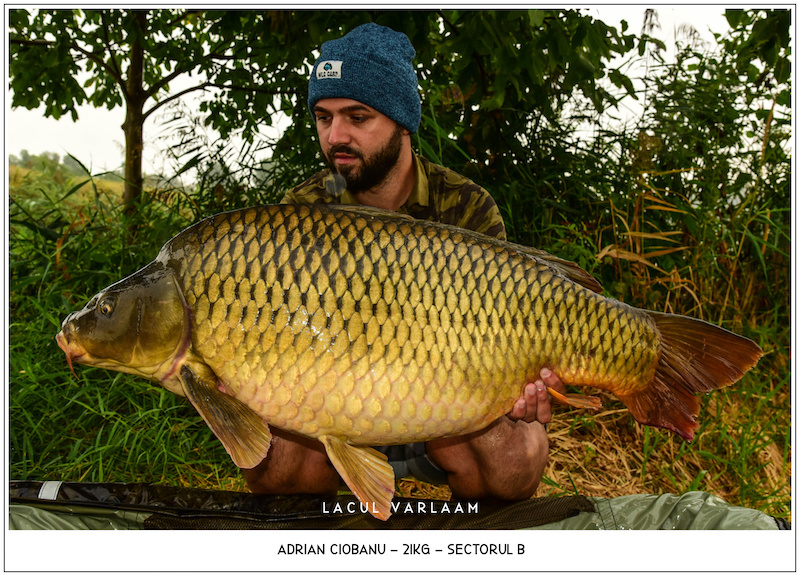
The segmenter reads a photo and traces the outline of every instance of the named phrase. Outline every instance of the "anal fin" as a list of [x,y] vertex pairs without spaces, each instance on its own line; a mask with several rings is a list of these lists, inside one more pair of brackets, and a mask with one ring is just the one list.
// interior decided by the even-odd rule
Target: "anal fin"
[[181,367],[179,379],[186,396],[223,445],[236,466],[247,469],[255,467],[266,457],[271,441],[271,433],[266,422],[243,402],[219,390],[216,377],[210,369],[204,366],[190,366],[185,364]]
[[557,401],[564,404],[578,408],[597,410],[602,407],[602,401],[597,397],[578,394],[562,394],[548,387],[547,390],[552,397]]
[[382,520],[387,520],[391,515],[391,503],[394,493],[395,484],[394,479],[394,472],[385,455],[370,447],[359,447],[353,446],[340,439],[330,436],[321,436],[319,439],[325,447],[332,464],[350,489],[361,502],[368,507],[371,514]]

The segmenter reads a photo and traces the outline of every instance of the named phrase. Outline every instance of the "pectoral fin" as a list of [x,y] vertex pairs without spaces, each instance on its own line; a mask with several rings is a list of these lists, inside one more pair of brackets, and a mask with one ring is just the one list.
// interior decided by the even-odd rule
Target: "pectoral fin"
[[385,455],[372,448],[352,446],[340,439],[329,436],[323,436],[319,438],[325,447],[329,458],[336,469],[349,488],[361,502],[369,507],[369,511],[376,517],[382,520],[388,519],[391,515],[391,501],[394,494],[394,472]]
[[579,408],[597,410],[602,407],[602,402],[598,397],[592,396],[587,396],[579,394],[567,394],[563,395],[549,387],[546,389],[552,397],[557,401],[563,404]]
[[267,423],[256,413],[241,401],[220,391],[214,374],[209,369],[197,366],[183,365],[179,377],[185,395],[224,446],[236,466],[247,469],[255,467],[266,457],[271,441],[271,434]]

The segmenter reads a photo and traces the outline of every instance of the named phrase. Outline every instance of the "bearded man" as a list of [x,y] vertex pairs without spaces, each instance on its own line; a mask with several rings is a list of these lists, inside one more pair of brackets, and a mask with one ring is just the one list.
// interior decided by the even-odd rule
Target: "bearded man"
[[[283,203],[328,203],[366,205],[470,229],[506,240],[504,224],[496,204],[487,191],[465,177],[419,156],[412,149],[410,136],[418,130],[421,117],[421,104],[413,61],[415,51],[406,35],[372,23],[357,27],[342,38],[324,43],[309,80],[308,106],[315,120],[321,148],[329,167],[285,193]],[[431,440],[424,443],[376,448],[387,455],[397,478],[410,475],[426,482],[449,484],[455,498],[517,500],[531,497],[539,484],[548,458],[548,444],[545,426],[551,417],[547,385],[563,392],[563,385],[555,374],[543,368],[538,381],[526,384],[512,411],[480,431],[463,436]],[[321,443],[273,428],[273,443],[265,460],[255,468],[243,471],[250,490],[261,493],[336,493],[340,478],[330,463]]]

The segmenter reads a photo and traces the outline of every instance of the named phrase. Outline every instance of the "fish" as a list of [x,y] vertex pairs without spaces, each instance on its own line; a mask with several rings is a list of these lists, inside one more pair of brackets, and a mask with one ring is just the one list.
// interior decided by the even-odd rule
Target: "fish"
[[[604,296],[597,280],[575,264],[546,252],[448,225],[361,206],[321,205],[266,205],[221,213],[195,223],[167,241],[151,263],[93,296],[83,308],[66,316],[56,340],[74,374],[73,362],[143,376],[188,399],[240,468],[253,468],[267,456],[273,426],[321,441],[334,468],[354,494],[377,518],[388,519],[395,485],[392,468],[375,446],[416,442],[477,432],[510,411],[525,386],[546,366],[567,385],[595,387],[615,394],[641,424],[670,429],[689,441],[698,427],[698,395],[733,384],[757,363],[763,352],[753,341],[699,319],[640,309]],[[560,402],[596,409],[596,398],[554,394]]]

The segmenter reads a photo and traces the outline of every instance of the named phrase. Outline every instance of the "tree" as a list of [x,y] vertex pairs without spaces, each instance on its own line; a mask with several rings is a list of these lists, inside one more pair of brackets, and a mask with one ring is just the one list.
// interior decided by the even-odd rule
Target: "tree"
[[[219,99],[221,93],[229,93],[233,102],[239,102],[242,89],[247,91],[248,104],[230,122],[243,120],[251,130],[259,123],[269,123],[273,97],[281,89],[272,79],[280,70],[268,67],[268,55],[277,40],[264,24],[265,14],[229,11],[201,12],[186,10],[31,10],[17,9],[10,12],[10,82],[13,93],[12,105],[33,109],[43,104],[46,116],[58,118],[68,113],[77,120],[76,106],[85,102],[110,108],[125,106],[125,119],[122,125],[125,136],[125,203],[132,204],[142,191],[143,124],[155,112],[170,102],[194,91],[205,91]],[[189,76],[200,78],[182,90],[171,92],[169,87],[180,78]],[[92,75],[82,87],[77,80],[79,72],[87,72]],[[211,122],[224,130],[227,125],[212,118]],[[207,106],[211,116],[218,107],[212,103]],[[247,115],[252,110],[263,110],[262,115]]]
[[[76,106],[87,101],[97,107],[125,107],[125,203],[132,204],[142,191],[142,125],[154,112],[189,93],[201,91],[206,95],[199,108],[204,122],[219,131],[223,139],[236,129],[247,140],[280,109],[296,121],[277,148],[297,148],[307,155],[317,153],[310,145],[312,131],[305,107],[306,83],[315,47],[370,19],[406,32],[417,49],[424,100],[436,109],[445,135],[455,134],[477,163],[503,170],[501,157],[518,162],[527,156],[520,143],[529,140],[542,118],[554,124],[577,89],[599,110],[616,100],[596,82],[606,74],[605,65],[612,56],[633,49],[634,38],[574,10],[542,11],[431,11],[389,12],[134,10],[10,10],[10,83],[13,94],[12,105],[33,109],[43,104],[46,116],[77,118]],[[632,92],[630,81],[614,69],[608,75],[613,83]],[[83,86],[76,80],[80,71],[92,75]],[[186,88],[170,91],[180,78],[190,83]]]

